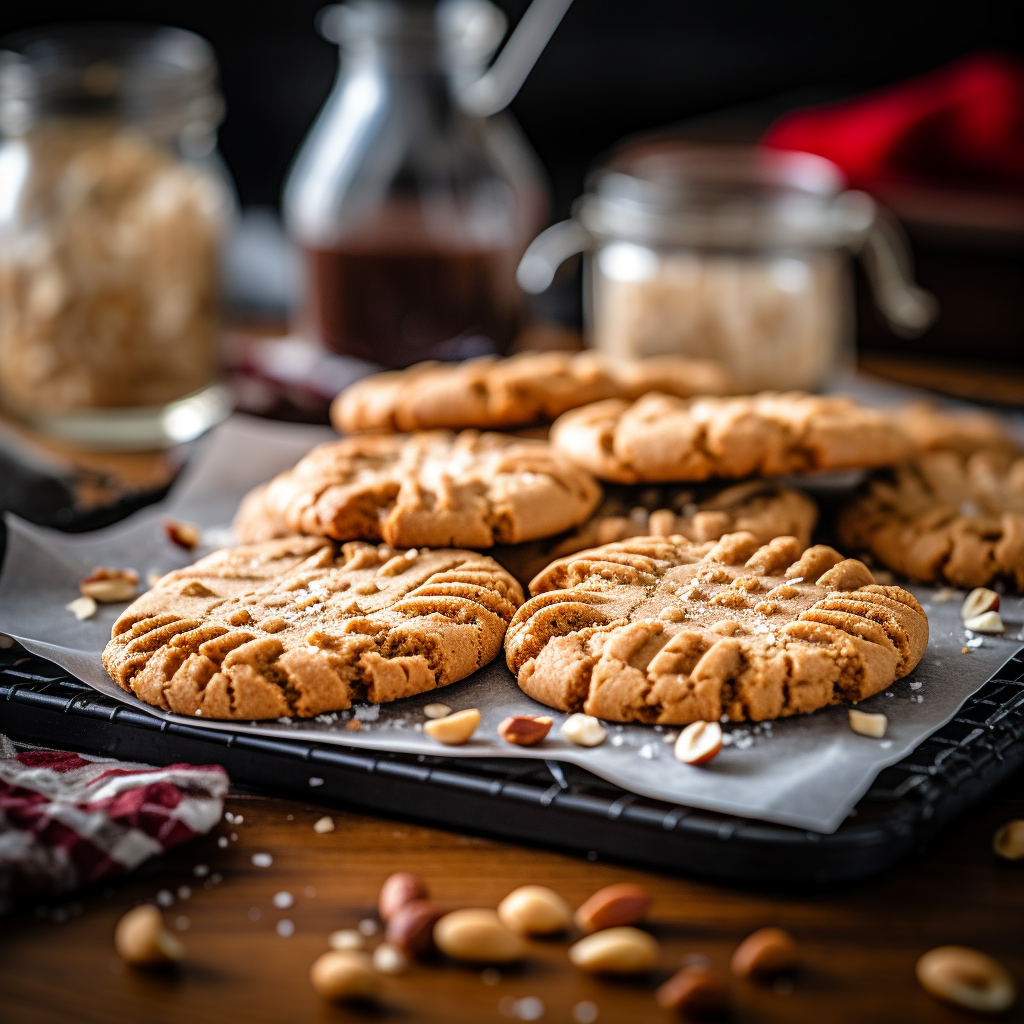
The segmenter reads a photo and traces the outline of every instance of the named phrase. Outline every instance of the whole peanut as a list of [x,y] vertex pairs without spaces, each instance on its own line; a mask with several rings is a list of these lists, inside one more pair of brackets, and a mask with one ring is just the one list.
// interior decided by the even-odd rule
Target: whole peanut
[[731,969],[736,976],[765,978],[793,969],[797,963],[797,946],[791,935],[782,929],[775,927],[765,927],[754,932],[741,942],[734,952],[731,963]]
[[627,975],[640,973],[651,969],[656,965],[659,955],[659,946],[655,939],[647,933],[632,927],[613,927],[585,937],[569,948],[569,959],[575,966],[589,973]]
[[498,907],[499,918],[512,931],[522,935],[547,935],[565,931],[571,926],[573,917],[571,908],[565,900],[551,889],[536,885],[528,885],[517,888],[502,900]]
[[427,894],[426,888],[417,876],[408,872],[397,872],[389,876],[382,885],[378,897],[378,911],[381,918],[386,924],[400,908],[413,900],[425,898]]
[[114,939],[116,951],[125,962],[138,966],[155,966],[168,964],[181,959],[184,953],[182,944],[164,928],[162,914],[156,906],[145,904],[134,908],[122,916],[116,926]]
[[387,942],[412,955],[423,955],[434,949],[433,934],[434,926],[444,913],[438,906],[428,900],[420,899],[408,902],[395,911],[386,924],[385,937]]
[[916,975],[923,988],[936,998],[977,1013],[994,1014],[1001,1013],[1013,1006],[1016,996],[1015,982],[1008,971],[995,959],[977,950],[960,946],[942,946],[925,953],[917,962]]
[[577,909],[574,919],[577,926],[582,931],[587,933],[613,927],[634,924],[642,920],[646,914],[650,903],[649,897],[643,887],[630,883],[618,883],[604,888],[596,892]]
[[375,998],[380,992],[380,982],[373,970],[370,958],[364,953],[352,950],[327,952],[321,955],[313,964],[310,971],[310,979],[314,988],[322,997],[332,1000],[365,1000]]
[[516,962],[525,956],[526,950],[522,940],[503,924],[495,911],[487,909],[465,909],[451,912],[440,919],[434,927],[434,942],[442,952],[453,959],[465,962],[494,964]]
[[725,1014],[729,1010],[731,1003],[728,980],[720,973],[704,967],[687,966],[659,987],[656,993],[656,1002],[663,1008],[676,1010],[685,1016],[698,1018]]

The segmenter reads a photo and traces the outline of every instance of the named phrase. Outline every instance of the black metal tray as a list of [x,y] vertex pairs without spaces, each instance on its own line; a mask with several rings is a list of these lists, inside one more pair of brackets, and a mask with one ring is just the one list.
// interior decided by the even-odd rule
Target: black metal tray
[[0,652],[0,731],[15,739],[155,764],[182,762],[223,764],[236,785],[583,854],[733,882],[791,884],[846,882],[875,874],[928,843],[950,821],[1024,764],[1024,649],[1009,659],[949,722],[898,764],[883,770],[847,820],[831,836],[637,797],[573,765],[549,761],[464,759],[376,752],[303,741],[270,739],[166,722],[101,694],[51,664],[16,647]]

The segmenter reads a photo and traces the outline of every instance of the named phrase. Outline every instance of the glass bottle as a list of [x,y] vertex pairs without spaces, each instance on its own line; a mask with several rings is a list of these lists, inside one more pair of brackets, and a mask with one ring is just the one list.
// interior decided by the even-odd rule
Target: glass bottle
[[515,282],[515,267],[530,238],[544,223],[548,204],[541,170],[514,122],[506,115],[485,117],[467,113],[456,94],[479,75],[504,34],[505,16],[486,0],[448,0],[437,6],[388,0],[357,0],[321,11],[319,31],[341,47],[340,72],[334,88],[297,157],[285,188],[284,209],[289,232],[304,254],[307,289],[300,328],[334,351],[396,368],[429,358],[455,359],[507,350],[518,328],[522,296]]

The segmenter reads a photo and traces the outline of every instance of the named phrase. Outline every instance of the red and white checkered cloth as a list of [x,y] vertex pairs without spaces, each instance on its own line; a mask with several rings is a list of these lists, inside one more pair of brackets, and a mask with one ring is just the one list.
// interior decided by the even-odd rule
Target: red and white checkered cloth
[[59,751],[31,750],[0,758],[0,914],[25,897],[64,893],[83,885],[131,870],[150,857],[209,830],[220,820],[229,783],[225,770],[218,765],[198,766],[179,764],[158,768]]

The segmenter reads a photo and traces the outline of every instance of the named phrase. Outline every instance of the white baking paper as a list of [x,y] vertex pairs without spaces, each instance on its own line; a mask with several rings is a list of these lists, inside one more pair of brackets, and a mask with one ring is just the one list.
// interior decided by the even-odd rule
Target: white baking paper
[[[953,716],[964,700],[1021,646],[1022,601],[1004,598],[1002,613],[1009,629],[1003,637],[970,638],[958,617],[962,593],[940,602],[935,588],[911,587],[929,614],[932,641],[919,667],[908,677],[860,705],[863,710],[885,712],[889,730],[882,741],[853,734],[845,706],[772,723],[724,726],[729,741],[717,759],[699,768],[676,762],[671,743],[678,729],[608,724],[609,740],[598,748],[582,749],[563,740],[557,730],[565,716],[537,704],[520,691],[502,659],[448,688],[381,706],[363,704],[348,712],[312,719],[243,724],[164,714],[119,689],[103,671],[99,656],[122,606],[100,606],[96,617],[79,623],[65,606],[77,596],[77,582],[94,565],[135,567],[142,577],[188,564],[196,556],[175,548],[166,538],[161,522],[169,515],[202,525],[205,549],[230,542],[228,524],[239,499],[250,487],[294,463],[311,445],[331,436],[330,431],[235,416],[215,430],[167,499],[113,527],[85,535],[67,535],[8,517],[8,547],[0,583],[0,629],[104,693],[161,718],[188,722],[192,726],[288,738],[300,736],[345,746],[458,757],[516,757],[558,759],[578,765],[634,793],[685,805],[783,823],[823,833],[834,832],[881,769],[898,761]],[[462,748],[442,747],[422,733],[423,705],[441,700],[454,710],[479,707],[483,718],[473,740]],[[513,747],[498,739],[495,728],[507,714],[550,713],[556,720],[548,740],[538,748]],[[362,725],[357,733],[344,727],[354,716]]]

